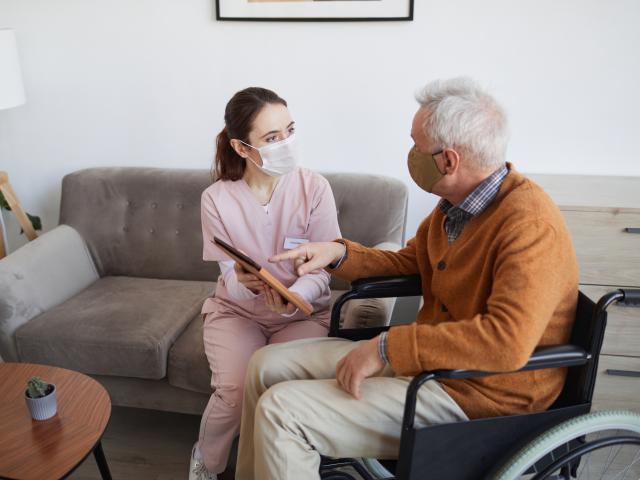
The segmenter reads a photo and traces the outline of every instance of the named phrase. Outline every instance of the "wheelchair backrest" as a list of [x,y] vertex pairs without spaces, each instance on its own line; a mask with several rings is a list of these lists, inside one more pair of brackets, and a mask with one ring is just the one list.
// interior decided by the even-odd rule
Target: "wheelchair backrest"
[[591,359],[583,366],[569,368],[564,387],[560,395],[551,408],[556,408],[587,403],[591,403],[597,374],[598,360],[603,341],[606,326],[607,316],[606,311],[597,305],[583,293],[579,293],[576,315],[572,331],[570,343],[582,348],[591,355]]

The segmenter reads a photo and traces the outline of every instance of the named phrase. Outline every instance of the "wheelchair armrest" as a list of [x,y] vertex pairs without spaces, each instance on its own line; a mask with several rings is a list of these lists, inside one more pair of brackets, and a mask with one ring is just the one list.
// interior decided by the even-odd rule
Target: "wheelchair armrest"
[[410,276],[386,277],[374,277],[359,279],[351,283],[352,288],[351,292],[355,292],[358,296],[357,298],[374,298],[397,297],[415,296],[422,295],[422,288],[421,277],[417,275]]
[[529,360],[521,369],[513,371],[499,372],[476,371],[470,370],[444,370],[424,371],[414,377],[408,387],[403,420],[403,428],[412,429],[414,421],[417,393],[421,386],[428,381],[442,378],[451,379],[461,379],[506,374],[532,370],[578,366],[586,364],[591,358],[591,354],[579,347],[572,345],[560,345],[558,346],[542,347],[534,351]]
[[383,331],[387,331],[388,327],[379,327],[363,329],[352,329],[340,330],[339,323],[341,310],[345,303],[354,299],[400,297],[415,296],[422,295],[422,287],[420,275],[413,275],[411,276],[387,277],[373,277],[360,279],[352,282],[350,290],[337,299],[333,306],[331,316],[331,323],[329,336],[333,337],[337,336],[354,340],[373,338]]
[[[559,346],[541,347],[532,354],[527,364],[517,371],[524,371],[540,369],[566,367],[583,365],[591,358],[590,354],[579,347],[571,345],[561,345]],[[419,375],[434,373],[434,379],[442,378],[455,379],[460,379],[495,375],[509,373],[514,373],[513,371],[507,372],[494,372],[463,370],[438,370],[431,372],[424,372]]]

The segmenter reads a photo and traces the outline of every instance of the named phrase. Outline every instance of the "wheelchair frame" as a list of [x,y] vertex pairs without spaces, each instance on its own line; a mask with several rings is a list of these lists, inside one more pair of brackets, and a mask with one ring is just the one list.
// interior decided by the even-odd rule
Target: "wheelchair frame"
[[[580,291],[575,319],[569,344],[536,349],[526,365],[518,371],[568,367],[568,372],[564,387],[559,397],[547,411],[530,414],[475,419],[463,422],[435,425],[418,428],[414,425],[417,392],[426,381],[442,379],[460,379],[510,373],[516,372],[491,372],[460,370],[445,370],[425,371],[415,376],[408,387],[405,404],[398,461],[380,461],[387,468],[394,472],[397,480],[415,480],[429,478],[444,480],[474,480],[487,477],[495,467],[524,445],[543,432],[566,420],[590,412],[597,371],[598,359],[604,336],[607,318],[606,308],[616,301],[631,305],[640,305],[640,290],[619,289],[604,296],[596,304]],[[389,326],[360,329],[340,329],[339,323],[341,307],[351,299],[422,296],[421,278],[417,275],[405,277],[381,277],[362,279],[353,283],[352,288],[336,301],[332,310],[330,336],[356,340],[370,339],[389,329]],[[322,479],[351,478],[336,472],[336,468],[350,466],[367,480],[374,480],[356,459],[323,459],[320,470]]]

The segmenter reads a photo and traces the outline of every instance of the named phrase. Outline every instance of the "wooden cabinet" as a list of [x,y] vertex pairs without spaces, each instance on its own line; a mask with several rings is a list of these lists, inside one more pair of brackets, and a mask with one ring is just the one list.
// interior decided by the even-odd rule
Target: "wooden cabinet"
[[[567,176],[563,175],[528,175],[543,187],[560,207],[571,233],[580,268],[580,289],[596,302],[603,294],[621,287],[640,288],[640,177]],[[640,309],[615,305],[608,309],[608,322],[600,359],[594,397],[594,409],[624,408],[640,411]]]

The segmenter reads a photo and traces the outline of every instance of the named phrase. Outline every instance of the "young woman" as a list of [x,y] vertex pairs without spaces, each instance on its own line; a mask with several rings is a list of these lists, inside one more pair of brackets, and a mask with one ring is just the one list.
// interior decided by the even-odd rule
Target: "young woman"
[[[205,350],[212,372],[211,385],[215,389],[202,418],[199,439],[192,452],[190,479],[212,479],[225,469],[231,444],[239,429],[245,370],[252,353],[264,345],[309,337],[327,336],[329,320],[329,275],[323,270],[298,278],[293,264],[268,264],[268,257],[306,242],[327,241],[340,237],[334,198],[328,182],[321,176],[298,166],[295,126],[285,101],[272,91],[261,88],[248,88],[235,94],[225,108],[225,127],[217,137],[214,182],[202,195],[203,259],[209,261],[218,261],[221,272],[214,295],[203,304]],[[263,265],[293,292],[312,304],[315,312],[308,318],[259,279],[245,271],[212,243],[215,235]]]

